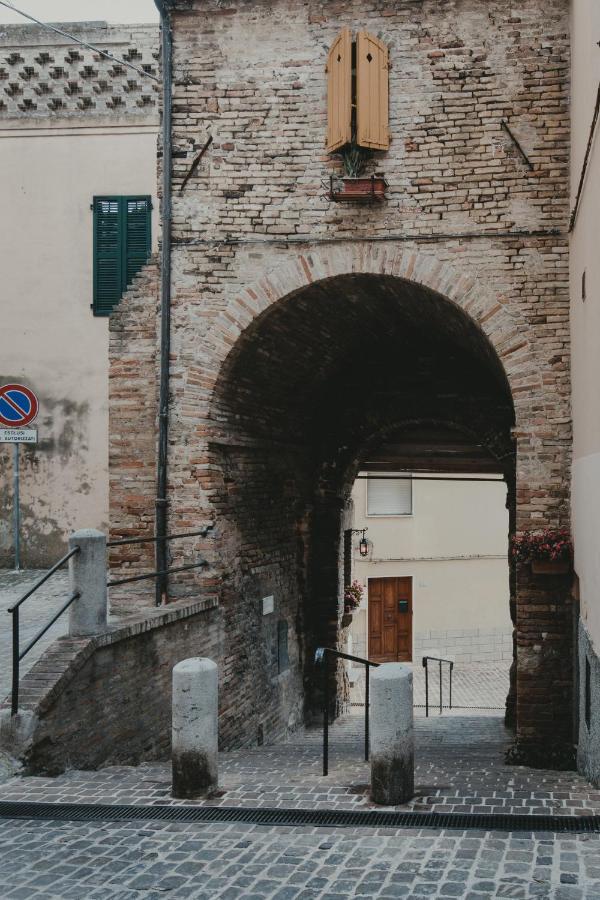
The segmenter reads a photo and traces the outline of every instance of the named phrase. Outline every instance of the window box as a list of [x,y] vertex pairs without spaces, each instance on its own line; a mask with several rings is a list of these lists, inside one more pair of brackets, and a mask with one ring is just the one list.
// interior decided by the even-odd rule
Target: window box
[[383,175],[378,175],[351,177],[347,176],[340,178],[331,177],[330,182],[329,199],[338,202],[348,201],[363,202],[384,201],[387,183]]
[[533,574],[540,575],[559,575],[568,574],[570,570],[570,560],[567,558],[558,560],[540,559],[535,559],[531,561],[531,570]]

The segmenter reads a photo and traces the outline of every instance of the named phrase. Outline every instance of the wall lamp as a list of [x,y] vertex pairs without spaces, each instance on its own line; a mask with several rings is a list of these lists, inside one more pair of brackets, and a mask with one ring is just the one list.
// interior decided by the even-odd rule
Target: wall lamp
[[365,532],[369,529],[366,528],[362,529],[352,529],[352,534],[361,534],[361,538],[358,545],[359,553],[361,557],[367,557],[369,553],[369,542],[365,536]]

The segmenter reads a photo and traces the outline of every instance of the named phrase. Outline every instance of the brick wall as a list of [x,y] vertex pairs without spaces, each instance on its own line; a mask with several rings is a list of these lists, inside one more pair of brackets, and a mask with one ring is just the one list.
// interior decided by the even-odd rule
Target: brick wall
[[171,686],[173,666],[182,659],[210,654],[218,663],[221,632],[220,612],[213,601],[201,600],[185,604],[176,604],[168,611],[156,610],[144,616],[132,617],[110,632],[95,638],[60,638],[52,644],[21,682],[19,713],[13,721],[7,705],[2,710],[0,732],[2,746],[22,761],[29,772],[55,774],[69,766],[86,769],[113,764],[136,764],[143,760],[169,758],[171,736]]
[[[182,0],[173,13],[175,95],[174,124],[173,324],[169,479],[172,527],[215,519],[211,577],[224,605],[224,657],[231,711],[227,734],[250,739],[257,705],[283,728],[298,698],[264,691],[253,617],[261,592],[274,593],[295,640],[294,684],[303,677],[308,714],[318,706],[310,661],[315,645],[336,643],[341,612],[338,554],[342,509],[363,452],[406,423],[426,422],[463,428],[489,449],[509,481],[513,528],[567,525],[570,448],[567,216],[568,118],[568,5],[565,0],[525,0],[516,10],[500,0],[455,0],[442,3],[274,0],[237,6]],[[369,170],[383,171],[389,183],[386,202],[369,206],[332,203],[323,187],[342,164],[323,152],[326,110],[324,65],[328,48],[342,27],[368,28],[390,46],[390,150],[373,158]],[[518,732],[521,743],[569,739],[570,642],[565,584],[559,580],[534,581],[525,569],[516,581],[518,658]],[[184,191],[181,180],[210,132],[214,141]],[[530,168],[503,125],[506,120],[530,158]],[[113,483],[123,476],[114,466]]]

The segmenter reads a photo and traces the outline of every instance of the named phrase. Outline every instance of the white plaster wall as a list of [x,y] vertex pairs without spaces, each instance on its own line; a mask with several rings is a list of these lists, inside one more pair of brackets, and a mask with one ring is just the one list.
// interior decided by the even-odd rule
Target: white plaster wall
[[370,542],[370,556],[364,560],[357,552],[359,536],[354,535],[353,574],[366,587],[361,611],[354,616],[351,631],[354,646],[366,649],[368,578],[413,576],[413,657],[417,656],[421,649],[446,651],[447,647],[453,647],[452,655],[466,662],[494,658],[510,658],[509,642],[512,629],[509,612],[508,549],[508,513],[506,509],[506,487],[504,483],[472,482],[437,479],[433,481],[413,481],[413,515],[403,517],[366,516],[366,480],[357,480],[353,489],[354,529],[368,528],[366,535]]
[[[40,396],[40,410],[37,422],[40,444],[23,450],[22,486],[23,536],[26,563],[46,563],[61,550],[66,532],[81,527],[106,528],[108,513],[108,358],[108,319],[92,316],[92,197],[101,194],[156,194],[156,139],[158,124],[92,125],[86,119],[86,127],[3,127],[0,131],[0,193],[2,197],[0,247],[2,326],[0,333],[0,378],[27,383]],[[10,522],[10,456],[6,445],[0,445],[0,482],[2,513],[0,520],[0,562],[9,562],[12,545]],[[154,200],[153,243],[156,248],[158,203]]]
[[[574,441],[572,495],[572,521],[575,546],[575,569],[580,581],[581,614],[596,650],[600,645],[600,553],[598,542],[600,531],[600,354],[598,350],[600,334],[600,135],[597,130],[570,248],[571,286],[572,394]],[[595,0],[572,0],[572,109],[571,170],[572,204],[574,204],[600,80],[600,4]],[[586,297],[582,297],[582,276],[585,271]]]

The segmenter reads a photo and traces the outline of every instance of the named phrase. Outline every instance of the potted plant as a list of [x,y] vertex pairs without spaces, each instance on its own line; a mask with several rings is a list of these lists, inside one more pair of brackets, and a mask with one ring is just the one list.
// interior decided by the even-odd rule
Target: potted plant
[[383,200],[387,184],[381,172],[365,176],[366,165],[371,155],[370,151],[360,146],[353,140],[345,145],[340,154],[345,175],[336,181],[332,176],[330,194],[331,198],[337,200]]
[[353,613],[360,605],[363,595],[363,587],[358,581],[354,580],[351,584],[346,587],[344,594],[344,614],[342,618],[342,627],[346,627],[351,623]]
[[572,551],[572,542],[568,529],[546,529],[536,532],[526,532],[513,536],[511,550],[512,556],[517,562],[530,563],[532,572],[536,574],[551,574],[555,575],[568,573],[571,565]]

